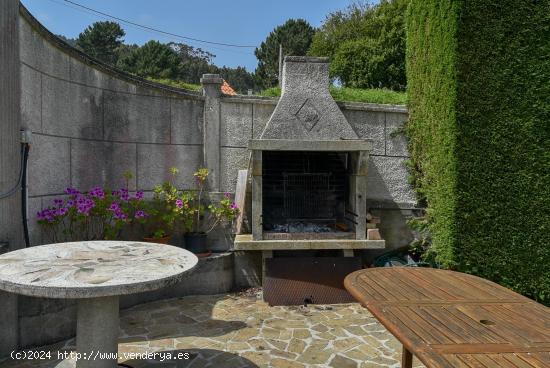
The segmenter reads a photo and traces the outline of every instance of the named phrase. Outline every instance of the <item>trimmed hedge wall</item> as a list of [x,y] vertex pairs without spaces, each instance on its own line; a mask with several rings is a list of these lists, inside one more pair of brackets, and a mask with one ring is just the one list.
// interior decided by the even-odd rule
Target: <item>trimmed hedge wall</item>
[[410,121],[407,127],[413,161],[415,184],[420,195],[425,196],[436,257],[445,266],[493,280],[546,304],[550,303],[550,0],[412,0],[407,13],[407,66]]

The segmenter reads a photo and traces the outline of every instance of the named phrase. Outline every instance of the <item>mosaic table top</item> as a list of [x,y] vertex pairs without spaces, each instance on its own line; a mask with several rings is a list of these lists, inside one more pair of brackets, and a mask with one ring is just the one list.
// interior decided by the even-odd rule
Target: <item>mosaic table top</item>
[[31,296],[51,298],[89,298],[130,294],[154,290],[174,284],[187,272],[194,268],[198,261],[197,257],[187,250],[168,245],[139,242],[113,241],[88,241],[84,242],[60,243],[27,248],[0,255],[0,290]]

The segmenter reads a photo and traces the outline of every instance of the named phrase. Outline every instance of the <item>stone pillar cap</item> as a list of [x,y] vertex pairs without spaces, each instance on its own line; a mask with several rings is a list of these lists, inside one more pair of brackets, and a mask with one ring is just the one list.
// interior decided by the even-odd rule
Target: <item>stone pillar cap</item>
[[200,79],[200,83],[203,84],[223,84],[223,78],[218,74],[203,74],[202,78]]

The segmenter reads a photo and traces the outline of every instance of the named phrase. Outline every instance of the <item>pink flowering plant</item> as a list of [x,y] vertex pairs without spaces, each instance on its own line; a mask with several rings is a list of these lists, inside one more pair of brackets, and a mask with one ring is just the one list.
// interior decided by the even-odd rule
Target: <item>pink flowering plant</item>
[[37,213],[37,221],[44,229],[46,234],[52,242],[88,240],[116,239],[120,237],[122,230],[148,217],[143,200],[143,192],[139,191],[131,195],[127,187],[112,191],[99,187],[95,187],[85,194],[74,188],[66,188],[66,198],[54,198],[53,205],[43,209]]
[[211,232],[217,225],[230,223],[235,219],[239,212],[237,205],[231,199],[231,195],[227,192],[222,199],[216,202],[212,201],[207,206],[204,202],[203,196],[206,190],[207,180],[209,173],[208,168],[200,168],[194,174],[196,188],[192,190],[181,191],[175,202],[176,207],[180,215],[181,223],[186,233],[197,234]]
[[202,234],[211,232],[216,226],[232,222],[239,212],[229,193],[225,194],[221,200],[207,202],[204,198],[209,170],[203,167],[194,173],[196,188],[192,190],[180,190],[175,186],[174,181],[179,172],[177,168],[170,168],[171,178],[163,183],[155,187],[152,200],[144,202],[144,194],[141,190],[132,194],[128,189],[131,173],[125,173],[126,187],[112,191],[102,187],[96,187],[87,192],[81,192],[74,188],[66,188],[66,196],[54,199],[52,205],[43,209],[37,213],[37,221],[44,229],[46,235],[53,242],[88,240],[119,239],[125,230],[133,229],[135,225],[139,225],[145,237],[160,239],[179,231],[189,234]]

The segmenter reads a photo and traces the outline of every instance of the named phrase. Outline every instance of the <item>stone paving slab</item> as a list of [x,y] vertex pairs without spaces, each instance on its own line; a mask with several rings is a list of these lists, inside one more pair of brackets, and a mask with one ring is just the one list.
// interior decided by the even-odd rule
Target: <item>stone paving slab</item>
[[[269,367],[280,368],[336,367],[341,368],[400,367],[401,346],[369,312],[358,304],[316,305],[305,307],[270,307],[257,296],[231,294],[212,296],[195,296],[148,303],[121,311],[121,333],[119,339],[119,361],[136,368],[148,367],[175,368],[221,367],[236,368]],[[53,360],[14,361],[10,360],[0,363],[0,368],[55,367],[74,367],[74,360]],[[76,342],[72,339],[53,346],[36,349],[52,351],[53,359],[60,352],[71,352]],[[157,356],[155,360],[129,359],[120,356],[129,353],[165,353],[164,357]],[[168,360],[167,353],[174,355],[189,353],[191,360]],[[416,359],[414,367],[423,367]]]

